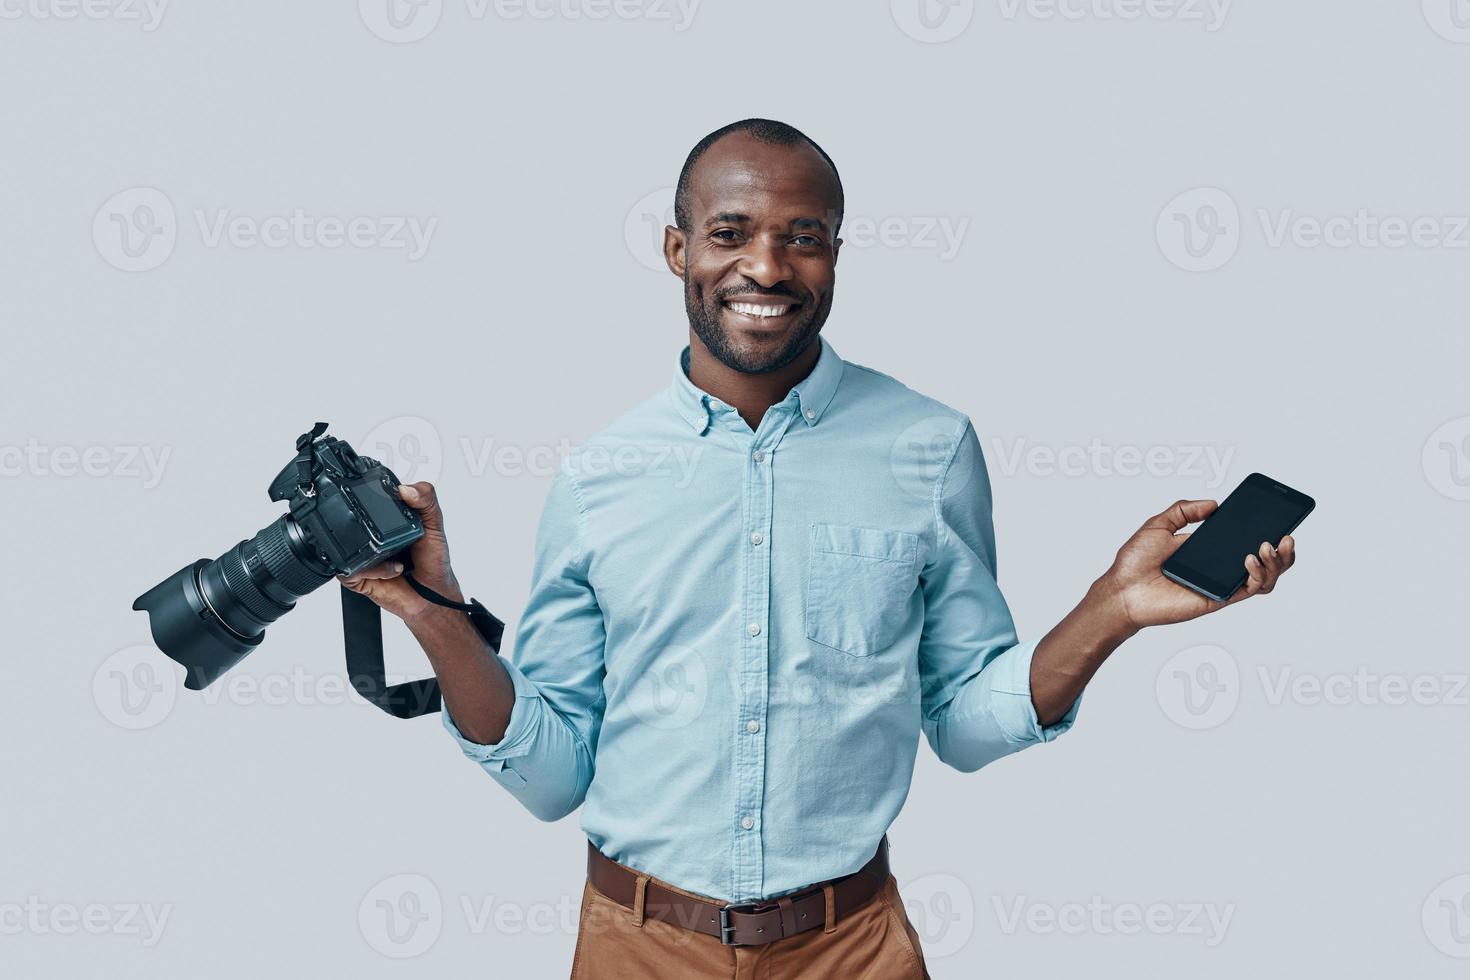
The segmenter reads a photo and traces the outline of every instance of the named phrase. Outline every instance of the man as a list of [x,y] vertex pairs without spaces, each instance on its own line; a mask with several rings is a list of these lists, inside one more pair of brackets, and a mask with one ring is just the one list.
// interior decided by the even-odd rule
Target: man
[[[671,385],[577,449],[554,481],[538,533],[532,590],[511,661],[492,654],[462,613],[426,603],[401,579],[399,565],[376,569],[346,583],[406,621],[429,655],[443,690],[445,725],[471,757],[540,819],[557,820],[581,806],[590,859],[573,978],[927,977],[921,951],[887,863],[886,833],[909,788],[920,730],[942,761],[965,772],[1068,730],[1084,686],[1113,649],[1144,626],[1184,621],[1222,607],[1164,579],[1159,567],[1184,538],[1176,533],[1213,511],[1213,501],[1180,501],[1144,523],[1078,605],[1042,639],[1020,644],[996,580],[989,480],[970,419],[872,370],[842,361],[820,333],[832,305],[844,195],[834,163],[805,135],[782,123],[751,118],[716,131],[693,148],[678,182],[675,226],[665,230],[665,261],[684,284],[690,336]],[[423,482],[402,490],[428,529],[410,556],[423,583],[461,602],[433,489]],[[1249,582],[1228,604],[1271,589],[1295,556],[1289,536],[1244,559]]]

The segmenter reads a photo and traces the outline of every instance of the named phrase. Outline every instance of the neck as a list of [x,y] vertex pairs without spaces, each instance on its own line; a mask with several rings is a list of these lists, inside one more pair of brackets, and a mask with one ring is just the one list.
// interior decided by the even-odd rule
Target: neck
[[770,406],[784,399],[792,387],[805,378],[811,371],[821,353],[821,341],[816,335],[795,359],[778,370],[766,373],[747,373],[731,368],[713,355],[698,336],[691,329],[689,378],[696,386],[735,408],[751,429],[756,429]]

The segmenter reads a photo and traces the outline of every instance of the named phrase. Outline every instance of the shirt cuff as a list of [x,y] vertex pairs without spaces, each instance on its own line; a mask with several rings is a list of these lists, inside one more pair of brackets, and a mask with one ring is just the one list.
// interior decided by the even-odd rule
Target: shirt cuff
[[509,721],[501,740],[492,744],[483,744],[471,741],[462,734],[451,718],[447,705],[441,706],[441,716],[445,727],[467,757],[483,765],[527,754],[530,750],[530,737],[534,729],[534,700],[540,697],[538,689],[513,663],[503,657],[498,657],[513,682],[515,697]]
[[1081,701],[1080,694],[1063,716],[1052,725],[1041,727],[1033,702],[1030,681],[1032,660],[1040,639],[1018,644],[1000,655],[987,665],[984,672],[991,675],[992,710],[997,723],[1010,740],[1019,743],[1049,742],[1068,731],[1074,723]]

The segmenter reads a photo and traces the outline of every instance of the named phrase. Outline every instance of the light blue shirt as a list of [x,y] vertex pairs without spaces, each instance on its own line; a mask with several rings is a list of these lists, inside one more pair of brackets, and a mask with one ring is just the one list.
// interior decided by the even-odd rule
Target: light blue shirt
[[687,376],[687,347],[671,385],[571,452],[553,483],[538,531],[531,593],[510,658],[501,657],[517,692],[507,730],[498,745],[466,741],[445,711],[444,723],[467,754],[541,820],[554,821],[582,806],[581,828],[602,854],[717,901],[746,902],[772,897],[861,868],[901,809],[910,785],[921,730],[941,761],[965,772],[1067,731],[1078,705],[1054,726],[1040,727],[1028,685],[1034,642],[1020,644],[997,581],[989,479],[970,419],[872,369],[843,361],[824,339],[814,370],[766,413],[754,433],[736,411],[695,386]]

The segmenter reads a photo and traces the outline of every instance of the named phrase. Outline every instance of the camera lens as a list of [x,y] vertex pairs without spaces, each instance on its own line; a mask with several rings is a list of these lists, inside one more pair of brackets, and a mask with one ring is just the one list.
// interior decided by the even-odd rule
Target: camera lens
[[151,632],[161,651],[187,668],[186,688],[197,690],[207,686],[260,644],[266,627],[294,608],[295,601],[329,581],[333,573],[290,516],[286,514],[249,539],[239,542],[214,561],[202,559],[184,568],[139,597],[132,608],[149,612]]

